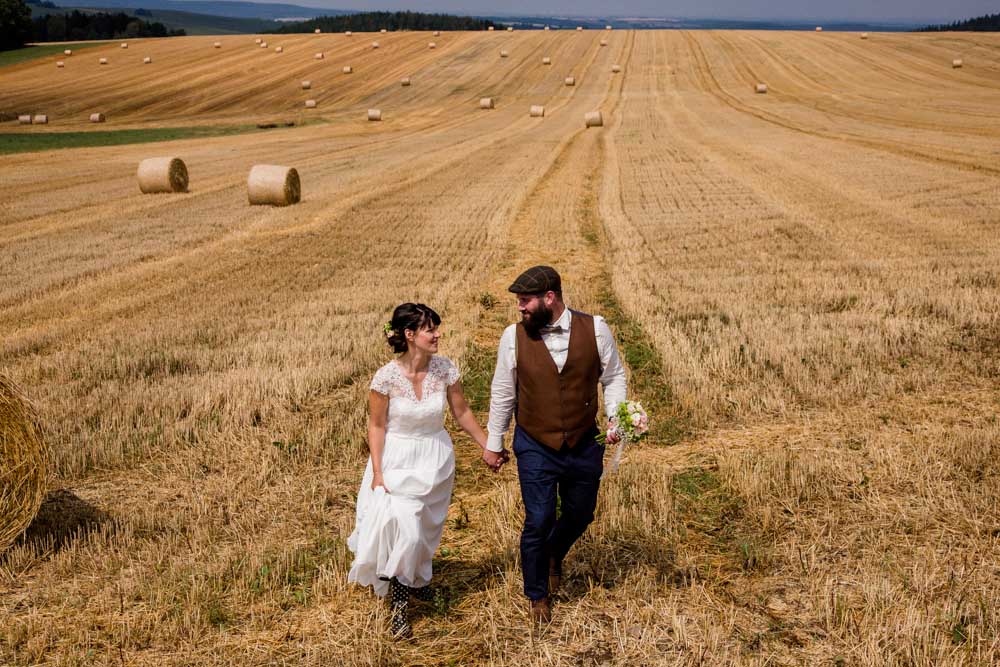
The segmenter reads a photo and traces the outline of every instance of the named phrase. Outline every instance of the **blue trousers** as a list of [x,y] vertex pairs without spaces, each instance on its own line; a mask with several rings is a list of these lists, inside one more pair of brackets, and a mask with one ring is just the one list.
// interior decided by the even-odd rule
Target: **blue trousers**
[[[525,511],[525,520],[520,543],[520,549],[525,595],[533,601],[548,596],[549,560],[553,558],[560,573],[562,560],[593,519],[603,467],[604,448],[594,438],[598,429],[585,435],[573,448],[565,447],[556,451],[536,441],[518,426],[514,433],[513,448],[517,462],[521,490]],[[559,500],[560,512],[557,520],[557,496]]]

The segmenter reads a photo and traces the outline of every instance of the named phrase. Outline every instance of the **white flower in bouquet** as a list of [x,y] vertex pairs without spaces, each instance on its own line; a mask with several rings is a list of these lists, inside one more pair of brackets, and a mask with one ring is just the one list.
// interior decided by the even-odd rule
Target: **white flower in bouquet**
[[649,430],[649,419],[640,402],[636,401],[627,401],[618,404],[614,414],[610,419],[608,431],[599,435],[598,440],[603,444],[609,441],[617,440],[618,446],[609,466],[611,473],[617,470],[625,445],[638,442],[645,438]]

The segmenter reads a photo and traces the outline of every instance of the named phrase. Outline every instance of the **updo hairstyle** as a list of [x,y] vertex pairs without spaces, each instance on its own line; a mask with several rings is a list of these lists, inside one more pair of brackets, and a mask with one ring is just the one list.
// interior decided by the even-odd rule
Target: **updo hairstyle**
[[399,354],[407,351],[408,347],[405,335],[406,330],[418,331],[422,329],[440,325],[441,318],[434,310],[424,304],[404,303],[396,307],[390,320],[386,327],[386,339],[393,352]]

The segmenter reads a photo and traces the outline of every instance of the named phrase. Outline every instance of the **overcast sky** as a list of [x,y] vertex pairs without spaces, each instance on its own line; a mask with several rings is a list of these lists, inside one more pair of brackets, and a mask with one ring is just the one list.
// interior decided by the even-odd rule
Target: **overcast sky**
[[271,0],[327,8],[369,10],[408,10],[483,15],[595,15],[708,18],[778,18],[872,20],[900,19],[916,22],[959,19],[1000,12],[1000,0],[883,0],[877,3],[870,0],[846,0],[839,2],[823,2],[815,0],[576,0],[300,0]]

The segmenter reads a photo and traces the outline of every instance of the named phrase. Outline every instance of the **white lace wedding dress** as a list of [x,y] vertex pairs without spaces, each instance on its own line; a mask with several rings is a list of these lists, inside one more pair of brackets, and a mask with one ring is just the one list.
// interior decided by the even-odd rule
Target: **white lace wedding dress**
[[355,529],[347,541],[355,558],[348,576],[349,581],[372,586],[378,596],[385,596],[389,586],[388,578],[395,577],[406,586],[425,587],[432,579],[432,558],[440,543],[454,481],[455,462],[452,442],[444,427],[447,388],[459,379],[458,368],[447,358],[436,356],[431,359],[418,399],[412,383],[406,378],[400,365],[394,360],[379,369],[371,382],[371,389],[389,397],[388,417],[382,463],[383,479],[388,492],[382,487],[371,490],[373,473],[370,457],[358,493]]

